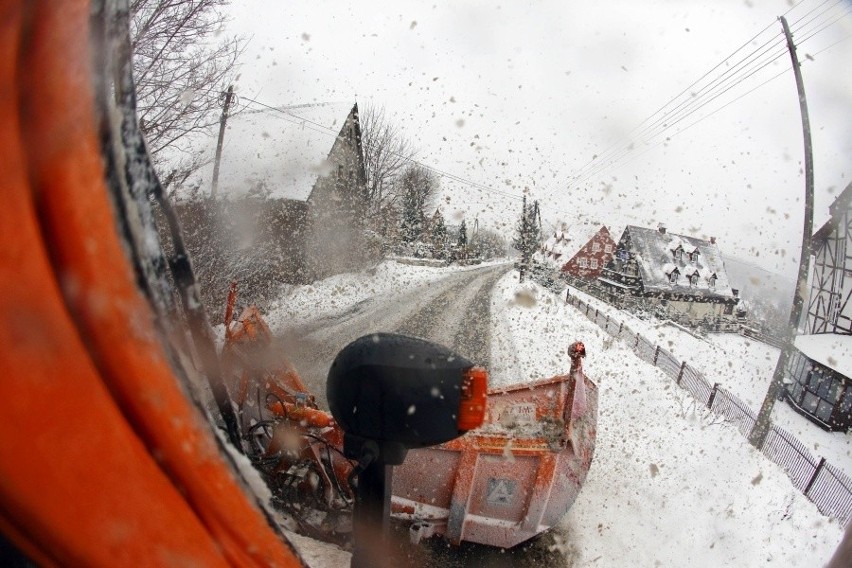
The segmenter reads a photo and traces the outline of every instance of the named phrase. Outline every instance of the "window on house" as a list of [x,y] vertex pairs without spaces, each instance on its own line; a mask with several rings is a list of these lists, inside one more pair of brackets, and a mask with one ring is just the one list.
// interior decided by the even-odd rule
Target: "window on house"
[[709,287],[711,288],[715,288],[716,284],[717,277],[715,273],[710,276],[709,281]]
[[598,267],[598,259],[596,258],[592,258],[590,262],[590,267],[593,269],[597,269]]
[[832,293],[831,298],[831,308],[830,315],[832,324],[836,325],[838,320],[839,315],[841,310],[840,301],[840,293]]
[[604,247],[604,252],[608,254],[612,253],[612,245],[610,244],[605,244]]
[[583,257],[578,259],[578,266],[581,268],[587,268],[588,266],[588,262],[587,258]]
[[729,315],[733,314],[733,310],[734,308],[733,304],[726,304],[724,308],[723,312],[725,315]]
[[693,273],[689,278],[690,285],[697,285],[698,281],[698,275],[697,273]]
[[669,275],[669,281],[672,283],[677,283],[678,279],[678,272],[674,269]]
[[595,253],[600,252],[601,248],[601,247],[600,243],[596,242],[593,242],[592,245],[592,252]]

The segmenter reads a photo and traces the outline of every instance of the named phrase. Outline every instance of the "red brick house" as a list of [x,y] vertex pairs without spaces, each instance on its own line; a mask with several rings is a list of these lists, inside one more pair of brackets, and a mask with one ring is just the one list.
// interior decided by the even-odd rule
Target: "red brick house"
[[604,266],[612,259],[616,246],[608,228],[602,225],[579,224],[557,230],[543,245],[541,254],[545,262],[558,269],[567,276],[584,280],[595,280],[600,274]]

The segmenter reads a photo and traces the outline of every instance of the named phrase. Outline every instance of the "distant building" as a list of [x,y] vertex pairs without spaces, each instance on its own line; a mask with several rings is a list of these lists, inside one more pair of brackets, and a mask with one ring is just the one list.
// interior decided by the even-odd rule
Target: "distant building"
[[606,300],[623,308],[648,311],[692,327],[702,327],[709,330],[732,331],[738,329],[738,315],[736,309],[739,299],[737,290],[731,287],[715,237],[707,241],[701,239],[669,233],[662,224],[657,230],[628,225],[617,244],[614,256],[604,269],[598,279]]
[[545,241],[539,254],[546,263],[557,269],[570,279],[593,281],[598,277],[606,264],[612,259],[616,245],[607,227],[602,225],[579,224],[569,227],[563,227],[556,231]]
[[814,264],[806,317],[805,332],[795,339],[796,350],[792,353],[785,370],[785,379],[787,383],[787,399],[793,408],[825,429],[848,431],[852,424],[852,311],[852,216],[852,184],[849,184],[830,207],[830,219],[813,235]]
[[307,199],[309,218],[306,246],[306,255],[312,269],[317,277],[358,269],[363,266],[365,258],[364,243],[364,224],[367,206],[365,165],[363,156],[358,108],[356,103],[345,118],[330,149],[320,162],[321,167]]
[[[366,184],[360,125],[357,104],[346,109],[338,103],[291,106],[278,109],[244,110],[228,118],[219,172],[218,193],[225,200],[239,200],[246,196],[283,198],[289,202],[301,202],[303,207],[287,206],[304,214],[289,217],[298,227],[282,226],[279,238],[288,241],[283,250],[297,246],[303,253],[298,260],[306,265],[302,272],[312,279],[359,268],[364,260],[364,221],[366,205]],[[212,161],[188,181],[200,185],[203,193],[210,185],[213,167]],[[259,236],[267,228],[249,225]],[[215,149],[211,147],[208,154],[212,157]]]

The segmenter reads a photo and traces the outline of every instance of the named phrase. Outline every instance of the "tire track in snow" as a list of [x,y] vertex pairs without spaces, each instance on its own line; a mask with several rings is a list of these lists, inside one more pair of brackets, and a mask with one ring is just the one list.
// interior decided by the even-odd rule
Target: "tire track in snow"
[[[478,364],[486,364],[490,346],[487,340],[483,346],[470,343],[471,337],[461,339],[463,348],[453,346],[458,337],[466,334],[477,338],[489,337],[490,317],[490,302],[477,300],[481,296],[489,299],[494,282],[509,268],[504,266],[494,266],[450,274],[445,278],[396,295],[383,295],[359,303],[334,318],[327,318],[285,331],[281,334],[280,347],[288,356],[309,389],[315,394],[320,407],[327,408],[325,387],[328,370],[339,350],[352,341],[366,334],[383,331],[413,335],[442,343],[471,358]],[[462,322],[471,323],[476,327],[462,327]]]

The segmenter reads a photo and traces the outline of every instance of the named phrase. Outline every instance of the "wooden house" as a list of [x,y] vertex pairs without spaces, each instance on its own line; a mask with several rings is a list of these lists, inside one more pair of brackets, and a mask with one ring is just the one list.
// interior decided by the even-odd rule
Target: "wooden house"
[[825,429],[848,431],[852,425],[852,323],[852,217],[852,184],[849,184],[830,207],[830,218],[813,236],[814,263],[804,332],[795,339],[795,348],[784,371],[787,385],[787,399],[793,408]]
[[554,232],[544,243],[538,255],[544,262],[557,269],[570,281],[575,283],[595,281],[601,273],[605,265],[612,259],[616,246],[608,228],[604,225],[590,224],[578,224],[569,227],[563,226]]
[[[366,184],[360,125],[357,105],[342,107],[339,103],[292,106],[276,109],[242,110],[228,118],[219,172],[218,192],[222,199],[234,201],[248,196],[281,199],[303,203],[304,215],[290,217],[291,221],[300,223],[301,227],[286,227],[280,234],[280,239],[288,239],[287,250],[298,247],[309,280],[359,268],[364,263],[364,221],[366,205]],[[188,181],[209,188],[213,166],[211,162]],[[267,229],[249,225],[246,229],[246,241],[252,241],[252,230],[258,237]],[[208,154],[214,154],[212,145]]]
[[738,291],[731,287],[715,237],[708,240],[670,233],[661,225],[658,230],[628,225],[618,242],[613,258],[604,268],[598,280],[608,301],[623,308],[653,313],[689,326],[719,331],[735,331],[739,325],[736,307],[739,302]]

